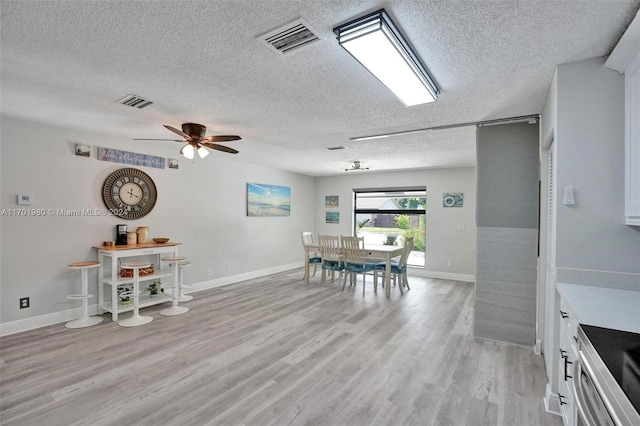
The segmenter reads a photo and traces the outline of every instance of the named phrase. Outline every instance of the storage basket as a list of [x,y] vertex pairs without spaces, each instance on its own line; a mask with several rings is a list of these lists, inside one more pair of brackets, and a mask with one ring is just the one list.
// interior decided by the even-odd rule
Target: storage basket
[[[140,277],[154,274],[154,266],[152,263],[149,267],[145,268],[140,268],[139,271],[139,275]],[[133,278],[133,269],[123,269],[121,268],[120,276],[123,278]]]

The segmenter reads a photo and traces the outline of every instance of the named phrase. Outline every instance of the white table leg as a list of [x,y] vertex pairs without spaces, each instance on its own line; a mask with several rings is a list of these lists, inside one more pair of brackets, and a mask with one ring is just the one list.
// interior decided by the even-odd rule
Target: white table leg
[[309,254],[309,249],[306,245],[305,248],[305,255],[304,274],[304,278],[305,284],[309,284],[309,258],[310,252]]
[[101,251],[98,249],[98,261],[100,262],[100,266],[98,268],[98,309],[98,314],[101,315],[104,313],[103,305],[104,303],[104,285],[103,281],[104,273],[104,257]]
[[386,297],[390,297],[391,283],[391,259],[388,254],[385,259],[386,260],[385,275],[385,289]]

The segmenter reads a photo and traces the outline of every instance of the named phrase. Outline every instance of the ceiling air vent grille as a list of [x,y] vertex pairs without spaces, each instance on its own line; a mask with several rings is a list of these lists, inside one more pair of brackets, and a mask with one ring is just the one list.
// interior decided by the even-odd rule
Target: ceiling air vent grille
[[154,105],[154,102],[145,99],[136,95],[132,95],[130,94],[121,99],[115,102],[117,103],[135,108],[139,109],[143,109]]
[[273,51],[282,55],[287,54],[304,46],[307,46],[322,39],[318,32],[310,27],[308,23],[301,18],[296,20],[257,37],[263,43],[269,47]]

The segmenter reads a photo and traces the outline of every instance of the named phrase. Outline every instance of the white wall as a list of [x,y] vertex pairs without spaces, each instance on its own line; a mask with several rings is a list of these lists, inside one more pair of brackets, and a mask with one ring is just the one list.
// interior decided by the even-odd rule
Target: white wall
[[[476,228],[475,221],[476,197],[475,168],[456,168],[384,173],[359,172],[338,176],[317,178],[315,190],[315,207],[316,215],[315,228],[316,234],[343,235],[353,235],[353,188],[370,188],[416,186],[426,185],[427,191],[426,226],[426,262],[425,273],[430,276],[473,281],[475,273]],[[462,192],[464,196],[463,208],[442,208],[442,197],[444,192]],[[325,224],[325,214],[326,210],[338,210],[340,214],[340,224]],[[340,209],[326,209],[324,203],[326,195],[339,195]],[[457,231],[457,224],[465,225],[465,231]],[[454,261],[452,267],[447,265],[448,260]]]
[[[187,283],[197,283],[302,263],[303,256],[299,232],[314,227],[314,178],[236,161],[232,156],[214,152],[208,158],[191,163],[181,158],[179,170],[137,167],[151,176],[158,189],[158,201],[153,211],[141,220],[128,221],[114,217],[1,217],[1,237],[0,325],[77,308],[80,302],[66,300],[66,295],[79,292],[80,273],[72,275],[65,265],[74,261],[96,259],[97,255],[93,246],[114,238],[115,224],[126,223],[131,231],[142,225],[149,226],[151,236],[165,236],[182,243],[180,254],[188,257],[193,265],[184,272]],[[1,159],[0,208],[16,209],[16,194],[31,194],[34,209],[86,209],[104,208],[101,191],[104,180],[113,171],[130,165],[100,161],[95,158],[95,146],[101,146],[178,159],[179,145],[166,142],[141,142],[85,133],[2,117],[1,128]],[[291,217],[258,218],[246,216],[246,182],[265,183],[292,187]],[[74,156],[76,142],[93,145],[91,158]],[[19,310],[19,297],[31,297],[31,308]],[[95,270],[90,275],[90,293],[97,295],[96,274]],[[212,268],[213,276],[206,279],[204,271]]]
[[[629,275],[616,272],[640,273],[640,228],[624,225],[624,76],[604,66],[604,57],[587,60],[558,66],[546,100],[542,115],[541,143],[544,150],[550,141],[554,142],[556,194],[555,203],[556,239],[555,280],[561,282],[620,288],[622,278]],[[549,380],[545,400],[549,410],[559,412],[560,407],[557,397],[559,383],[555,379],[558,375],[559,316],[558,312],[559,298],[554,282],[541,282],[540,292],[544,294],[544,357]],[[562,205],[562,188],[568,185],[575,187],[575,206]],[[544,270],[547,254],[543,244],[540,275],[545,280]],[[546,238],[546,226],[542,227],[543,242]],[[543,174],[542,188],[546,188],[547,180]],[[543,212],[547,208],[543,197]]]
[[640,228],[624,225],[624,76],[604,66],[604,57],[562,65],[557,69],[557,122],[556,126],[557,162],[557,186],[559,195],[565,185],[574,185],[576,205],[570,207],[564,206],[559,202],[557,208],[557,267],[639,273],[640,269]]

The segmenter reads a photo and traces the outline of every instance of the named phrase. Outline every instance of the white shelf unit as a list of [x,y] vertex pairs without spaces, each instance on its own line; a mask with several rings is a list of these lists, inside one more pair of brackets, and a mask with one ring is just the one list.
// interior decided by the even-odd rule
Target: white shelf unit
[[[140,276],[140,283],[172,277],[169,282],[173,283],[173,276],[171,268],[163,268],[162,256],[178,256],[178,242],[167,245],[155,244],[124,246],[113,249],[105,249],[98,247],[98,259],[101,263],[98,272],[98,299],[99,313],[110,312],[112,316],[112,321],[118,321],[119,314],[133,310],[133,303],[118,301],[117,290],[119,286],[133,283],[133,278],[120,278],[120,264],[124,258],[145,257],[152,256],[156,258],[152,262],[156,270],[154,274]],[[139,307],[143,308],[171,301],[171,295],[162,293],[155,297],[141,292],[139,300]],[[105,286],[110,294],[110,298],[105,298]],[[141,284],[141,289],[145,288],[145,284]]]
[[[159,294],[155,297],[151,297],[151,296],[147,294],[141,293],[139,297],[139,308],[143,308],[166,302],[171,302],[172,298],[170,294]],[[133,311],[133,302],[122,302],[120,300],[117,304],[117,314],[126,312]],[[111,300],[103,302],[103,310],[109,312],[114,313],[114,308]]]

